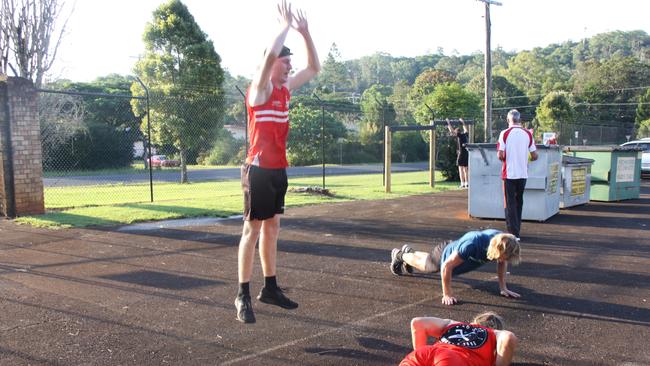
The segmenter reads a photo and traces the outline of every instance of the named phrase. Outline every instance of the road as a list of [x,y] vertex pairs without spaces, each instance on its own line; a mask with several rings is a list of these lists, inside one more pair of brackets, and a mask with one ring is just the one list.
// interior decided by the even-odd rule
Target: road
[[[125,174],[49,177],[44,179],[44,187],[61,187],[108,184],[141,183],[149,182],[149,174]],[[192,182],[240,179],[240,168],[224,168],[222,169],[205,169],[188,171],[188,179]],[[325,170],[326,176],[338,175],[380,173],[382,172],[382,164],[358,164],[360,165],[327,166]],[[322,166],[310,166],[308,167],[288,167],[288,177],[315,176],[322,176]],[[175,170],[162,170],[154,169],[152,179],[156,182],[178,182],[181,174]],[[420,162],[418,163],[402,163],[392,164],[392,172],[400,172],[428,170],[428,162]]]

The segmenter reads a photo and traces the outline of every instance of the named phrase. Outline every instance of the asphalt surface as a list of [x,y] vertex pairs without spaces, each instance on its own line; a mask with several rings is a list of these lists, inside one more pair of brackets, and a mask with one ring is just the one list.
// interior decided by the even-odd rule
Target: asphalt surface
[[[454,279],[453,286],[461,304],[451,307],[441,305],[439,279],[432,275],[394,277],[388,270],[389,250],[406,242],[424,251],[437,241],[456,238],[468,230],[490,227],[504,229],[503,221],[471,219],[467,215],[466,191],[448,191],[443,193],[366,202],[350,202],[289,209],[283,220],[278,257],[278,281],[301,306],[293,312],[253,301],[258,323],[247,326],[236,321],[233,302],[237,287],[237,245],[241,229],[240,218],[178,225],[75,229],[53,231],[20,226],[6,220],[0,223],[0,365],[396,365],[410,350],[409,322],[412,317],[430,315],[468,321],[476,313],[490,309],[502,314],[520,341],[514,365],[624,365],[629,366],[650,365],[650,208],[650,182],[644,180],[641,199],[606,203],[591,203],[562,211],[545,222],[525,222],[522,227],[523,264],[510,269],[509,287],[523,296],[519,301],[498,296],[494,263]],[[256,294],[262,285],[261,270],[257,258],[251,289]]]
[[[45,177],[44,182],[45,187],[57,187],[114,184],[146,183],[150,181],[149,172],[139,174],[124,174],[69,176]],[[221,169],[188,170],[188,181],[195,182],[240,179],[241,173],[240,168],[225,168]],[[383,164],[359,164],[355,165],[325,166],[325,176],[337,175],[381,173],[383,169]],[[152,178],[153,182],[178,182],[180,178],[180,171],[164,168],[152,170]],[[306,167],[289,167],[287,171],[288,177],[313,176],[319,176],[323,174],[322,166],[310,166]],[[398,163],[392,164],[392,172],[400,172],[429,170],[428,162],[419,162],[417,163]]]

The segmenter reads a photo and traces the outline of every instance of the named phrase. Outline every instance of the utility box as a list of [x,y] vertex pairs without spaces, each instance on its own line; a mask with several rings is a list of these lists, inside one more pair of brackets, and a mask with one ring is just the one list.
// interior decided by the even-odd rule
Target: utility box
[[588,203],[590,199],[591,167],[594,162],[593,159],[582,158],[564,155],[562,157],[562,166],[561,173],[562,181],[560,193],[560,208],[566,208]]
[[[468,144],[467,148],[469,152],[469,173],[468,212],[470,216],[480,218],[505,219],[504,204],[503,181],[501,177],[502,163],[497,156],[496,144],[483,143],[481,144]],[[544,221],[559,212],[561,155],[560,148],[556,145],[546,146],[537,146],[538,160],[529,162],[528,171],[528,177],[524,193],[524,202],[522,214],[522,220]]]
[[570,156],[577,157],[586,158],[594,160],[591,171],[590,200],[601,201],[615,201],[631,199],[638,199],[640,196],[640,186],[641,158],[642,150],[635,147],[607,146],[568,146],[564,147],[565,154]]

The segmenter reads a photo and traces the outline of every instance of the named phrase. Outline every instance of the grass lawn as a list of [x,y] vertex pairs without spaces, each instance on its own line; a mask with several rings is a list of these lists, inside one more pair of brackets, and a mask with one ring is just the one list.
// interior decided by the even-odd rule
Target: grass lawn
[[[158,184],[154,186],[154,203],[149,202],[149,184],[113,185],[55,188],[45,188],[45,202],[49,212],[43,215],[19,217],[16,222],[42,227],[54,228],[122,225],[138,222],[191,217],[225,217],[241,214],[243,205],[241,189],[239,180],[182,184],[174,183]],[[359,200],[389,199],[407,195],[423,194],[455,188],[458,182],[442,182],[442,176],[437,172],[435,189],[430,188],[428,184],[428,171],[392,174],[392,193],[386,194],[382,185],[382,174],[332,176],[326,178],[326,187],[335,195],[331,197],[304,193],[287,193],[286,207]],[[302,177],[289,179],[289,187],[320,186],[322,182],[322,177]]]

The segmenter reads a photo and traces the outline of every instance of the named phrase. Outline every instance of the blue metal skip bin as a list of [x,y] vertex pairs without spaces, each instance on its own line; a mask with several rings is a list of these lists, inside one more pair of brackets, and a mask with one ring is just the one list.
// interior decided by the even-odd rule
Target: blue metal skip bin
[[[497,157],[496,144],[487,144],[468,144],[469,156],[469,180],[468,211],[470,216],[480,218],[489,218],[504,219],[503,181],[501,177],[502,163]],[[545,146],[537,146],[538,160],[529,163],[528,178],[524,194],[524,205],[522,215],[522,220],[544,221],[559,212],[561,156],[560,149],[557,145]]]

